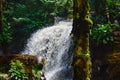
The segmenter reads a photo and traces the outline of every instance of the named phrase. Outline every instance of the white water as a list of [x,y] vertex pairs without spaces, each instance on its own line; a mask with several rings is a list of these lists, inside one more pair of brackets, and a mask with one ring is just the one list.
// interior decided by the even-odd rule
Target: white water
[[46,61],[43,71],[45,72],[45,76],[47,80],[72,80],[73,75],[72,70],[71,64],[72,60],[72,53],[69,52],[70,45],[71,43],[71,39],[70,35],[72,28],[72,22],[71,22],[62,21],[57,24],[53,26],[45,28],[41,30],[36,31],[38,32],[33,33],[30,39],[29,39],[25,49],[23,53],[25,54],[36,55],[45,57],[45,61]]

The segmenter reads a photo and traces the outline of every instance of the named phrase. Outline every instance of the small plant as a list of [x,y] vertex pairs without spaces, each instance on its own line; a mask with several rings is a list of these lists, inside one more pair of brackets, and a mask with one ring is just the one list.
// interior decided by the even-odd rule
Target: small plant
[[33,69],[32,68],[32,73],[35,79],[36,80],[40,80],[40,74],[42,71],[43,65],[42,64],[40,65],[35,65]]
[[92,29],[92,33],[91,38],[92,42],[96,44],[94,45],[98,45],[97,46],[101,44],[108,44],[113,42],[114,40],[113,36],[111,35],[113,31],[117,26],[117,24],[108,23],[106,24],[97,24],[97,26],[96,27]]
[[10,70],[9,71],[10,75],[10,79],[11,79],[14,80],[12,79],[17,80],[27,80],[28,79],[28,75],[25,71],[23,67],[23,63],[22,63],[18,60],[14,61],[16,62],[11,61],[10,66]]

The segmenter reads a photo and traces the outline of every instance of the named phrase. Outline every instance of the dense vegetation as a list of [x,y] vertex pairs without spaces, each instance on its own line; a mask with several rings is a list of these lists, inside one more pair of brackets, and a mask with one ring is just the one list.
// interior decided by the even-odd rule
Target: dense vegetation
[[[3,51],[7,50],[8,52],[17,53],[18,53],[23,49],[27,39],[31,36],[29,35],[38,29],[46,26],[53,25],[54,23],[54,17],[57,16],[61,17],[65,19],[69,17],[70,18],[72,18],[72,7],[73,5],[72,0],[62,0],[64,1],[58,0],[29,0],[25,1],[21,0],[22,1],[14,0],[3,0],[2,5],[3,3],[3,8],[2,10],[3,14],[2,18],[3,24],[3,30],[1,35],[0,33],[0,44],[1,48]],[[99,1],[93,0],[89,0],[91,8],[91,17],[94,23],[92,30],[91,40],[93,44],[97,46],[101,44],[106,44],[110,43],[115,40],[111,37],[111,33],[114,29],[116,27],[120,24],[120,1],[118,0],[97,0]],[[5,45],[9,46],[9,49],[7,46],[7,49]],[[100,6],[98,7],[95,6]],[[101,35],[98,34],[103,34]],[[7,53],[6,51],[5,53]],[[94,43],[95,42],[97,43]]]
[[[9,48],[8,50],[5,46],[4,49],[7,49],[7,51],[12,51],[12,53],[19,53],[23,48],[23,44],[25,44],[27,39],[29,38],[30,34],[34,32],[36,30],[40,28],[42,28],[46,26],[51,25],[54,23],[54,17],[56,16],[63,17],[65,20],[68,16],[69,13],[69,15],[73,12],[71,11],[72,7],[72,0],[62,0],[64,1],[58,0],[25,0],[27,1],[22,0],[18,1],[19,0],[3,0],[3,23],[6,23],[4,24],[3,25],[3,31],[1,35],[0,36],[0,41],[2,48],[5,45],[9,44],[13,44],[9,46]],[[5,42],[7,44],[1,44]],[[8,52],[4,52],[6,53]]]
[[[10,53],[14,54],[15,53],[19,53],[23,50],[24,46],[26,43],[31,34],[37,30],[54,24],[55,17],[59,17],[63,19],[61,20],[64,20],[68,18],[73,18],[72,16],[73,14],[76,15],[77,15],[77,11],[76,14],[72,13],[73,11],[73,0],[24,0],[1,0],[0,3],[3,7],[2,8],[0,4],[0,9],[2,9],[2,14],[0,14],[0,18],[2,16],[1,21],[2,19],[2,25],[0,22],[1,27],[0,25],[0,50],[2,50],[4,54],[6,53]],[[90,48],[92,53],[94,53],[95,50],[97,53],[98,48],[109,47],[109,50],[111,49],[110,46],[111,47],[114,41],[113,31],[119,28],[120,28],[120,0],[89,0],[90,6],[91,7],[90,14],[91,15],[86,15],[89,14],[86,10],[89,10],[88,4],[86,9],[86,5],[80,9],[84,11],[83,12],[78,9],[79,15],[79,16],[76,16],[77,18],[73,17],[77,20],[78,17],[80,18],[78,20],[82,22],[80,22],[76,21],[78,26],[82,26],[81,31],[80,28],[79,28],[76,36],[79,37],[79,35],[82,36],[87,36],[83,34],[87,31],[88,28],[85,29],[83,28],[89,25],[84,25],[84,22],[89,23],[90,21],[92,25],[92,22],[89,18],[88,20],[89,16],[93,21],[93,25],[91,29],[90,41],[91,43]],[[20,62],[18,61],[14,62],[11,62],[10,65],[10,69],[9,71],[10,75],[13,79],[16,78],[22,79],[24,78],[28,78],[27,74],[26,73],[23,68],[24,65]],[[89,37],[82,37],[84,38],[80,40],[82,41],[83,40],[82,44],[86,47],[85,48],[82,53],[86,53],[82,55],[82,57],[83,58],[79,57],[84,60],[85,57],[87,61],[88,59],[86,58],[90,57],[89,52],[89,48],[87,42],[88,44],[88,39]],[[37,78],[38,78],[40,73],[38,69],[38,66],[34,66],[34,68],[32,71],[32,75]],[[76,41],[78,41],[77,47],[81,47],[79,41],[80,38],[76,38]],[[83,67],[82,72],[86,71],[85,70],[84,68],[88,68],[88,66],[84,65],[87,67]],[[76,0],[77,6],[78,7],[80,6],[77,1],[79,0]],[[80,69],[79,66],[84,66],[78,64],[78,69]],[[81,0],[81,4],[85,2]],[[20,74],[20,76],[16,76],[19,74]],[[81,17],[80,15],[81,13],[82,15]],[[84,39],[86,38],[86,42]],[[80,53],[79,51],[78,49],[78,53]],[[79,34],[83,33],[82,35]],[[75,26],[74,23],[73,26]],[[3,67],[2,66],[1,71]],[[80,78],[83,79],[83,78],[84,77]],[[105,51],[100,51],[103,52]],[[78,63],[80,62],[79,60]],[[20,69],[17,68],[19,67]]]
[[119,28],[120,22],[120,0],[90,0],[91,10],[91,17],[94,23],[94,24],[92,28],[91,42],[93,47],[94,45],[94,48],[97,47],[105,45],[109,45],[113,43],[114,39],[112,34],[114,33],[112,33],[118,26]]

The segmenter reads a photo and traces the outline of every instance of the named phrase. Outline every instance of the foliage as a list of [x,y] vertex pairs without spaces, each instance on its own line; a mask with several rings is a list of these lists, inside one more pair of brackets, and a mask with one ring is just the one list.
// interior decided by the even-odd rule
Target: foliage
[[92,14],[92,19],[95,23],[96,24],[106,24],[108,20],[107,19],[107,15],[109,15],[110,21],[113,23],[115,19],[120,19],[120,0],[89,0],[92,10],[91,12]]
[[16,62],[11,61],[10,66],[10,70],[9,71],[11,79],[18,80],[24,80],[28,79],[28,75],[25,71],[23,67],[23,63],[22,63],[18,60],[14,61]]
[[30,34],[37,30],[38,29],[42,28],[46,26],[51,25],[54,23],[54,16],[67,17],[69,13],[70,14],[71,14],[72,4],[72,0],[19,0],[21,1],[17,0],[4,0],[3,3],[3,14],[6,19],[7,23],[9,23],[9,25],[10,25],[13,32],[12,35],[13,39],[12,50],[13,48],[12,52],[15,53],[19,53],[22,49],[27,40],[30,36]]
[[32,68],[32,73],[35,79],[40,80],[40,74],[42,71],[42,69],[43,65],[35,65],[33,69]]
[[[120,25],[120,0],[89,0],[90,4],[92,8],[91,15],[94,25],[93,24],[92,30],[91,41],[94,46],[98,46],[102,44],[111,44],[114,40],[112,35],[111,35],[113,30],[114,30],[117,25],[118,27],[118,24],[114,23],[115,21],[119,23]],[[110,18],[109,22],[107,16],[108,16],[109,14],[109,20]],[[96,7],[97,6],[99,7]]]
[[[73,1],[72,0],[41,0],[42,2],[49,10],[52,10],[49,12],[51,15],[54,15],[54,16],[64,16],[64,17],[67,16],[68,12],[72,8],[73,5]],[[52,6],[51,5],[52,5]],[[51,6],[51,7],[50,6]],[[65,15],[65,16],[64,16]]]
[[120,15],[120,0],[107,0],[107,5],[108,3],[110,17],[111,21],[113,21],[119,17]]
[[11,28],[9,24],[9,22],[7,25],[6,18],[3,17],[2,22],[3,20],[3,22],[2,34],[0,34],[0,46],[2,46],[2,44],[10,44],[12,41],[11,32],[12,34]]
[[91,38],[93,43],[98,46],[99,45],[104,44],[108,44],[113,42],[114,40],[112,35],[111,35],[113,31],[118,25],[114,23],[115,24],[109,23],[105,24],[97,24],[97,26],[92,29],[92,33]]

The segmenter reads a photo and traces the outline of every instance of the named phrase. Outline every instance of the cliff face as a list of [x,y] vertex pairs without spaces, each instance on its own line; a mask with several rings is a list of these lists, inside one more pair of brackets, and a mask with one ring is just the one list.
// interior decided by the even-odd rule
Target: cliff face
[[97,49],[99,50],[95,52],[92,54],[92,60],[93,64],[92,71],[92,80],[120,80],[120,66],[119,68],[120,64],[120,28],[116,28],[118,29],[114,30],[113,35],[114,39],[114,43],[112,45],[106,46],[103,47],[102,45],[101,48]]

